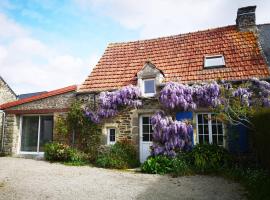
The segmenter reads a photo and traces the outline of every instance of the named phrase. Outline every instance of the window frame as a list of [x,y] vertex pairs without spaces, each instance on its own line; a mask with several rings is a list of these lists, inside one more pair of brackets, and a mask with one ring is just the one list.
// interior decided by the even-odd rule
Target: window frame
[[[224,55],[220,54],[221,55],[210,55],[204,56],[204,69],[219,68],[225,67],[226,65]],[[206,62],[208,58],[209,59],[219,58],[220,56],[222,60],[222,64],[220,65],[214,65],[206,66]]]
[[[107,128],[107,145],[112,145],[116,143],[116,136],[117,132],[116,134],[116,128],[112,127],[108,127],[110,128]],[[115,132],[114,131],[115,137],[114,135],[115,140],[113,141],[110,140],[111,132],[109,131],[114,130]]]
[[[142,92],[143,96],[147,97],[151,97],[155,96],[156,92],[156,79],[154,78],[151,78],[147,79],[142,79]],[[145,93],[145,81],[154,81],[154,93]]]
[[[207,112],[198,112],[200,113],[196,113],[196,134],[197,138],[196,140],[196,144],[200,144],[199,135],[199,130],[198,115],[202,115],[207,114],[208,120],[208,124],[207,122],[208,128],[208,132],[209,138],[208,140],[209,144],[213,144],[213,138],[212,121],[212,115],[216,114],[215,113]],[[225,147],[226,142],[225,137],[225,128],[224,123],[221,122],[220,124],[222,124],[222,131],[223,141],[222,145],[217,145],[220,146]]]

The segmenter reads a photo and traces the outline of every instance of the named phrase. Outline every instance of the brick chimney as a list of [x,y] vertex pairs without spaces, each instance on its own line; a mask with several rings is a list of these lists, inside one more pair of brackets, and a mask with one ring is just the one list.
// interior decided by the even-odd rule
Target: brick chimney
[[236,24],[239,30],[242,31],[254,31],[256,26],[256,19],[255,14],[256,6],[246,6],[248,7],[243,7],[238,9],[237,13]]

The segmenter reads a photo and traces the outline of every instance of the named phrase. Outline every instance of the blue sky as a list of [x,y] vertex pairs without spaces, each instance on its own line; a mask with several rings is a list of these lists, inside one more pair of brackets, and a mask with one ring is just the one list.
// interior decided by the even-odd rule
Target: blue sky
[[235,23],[236,12],[238,7],[250,5],[257,5],[257,23],[263,23],[270,22],[270,17],[268,13],[270,9],[270,3],[266,0],[248,0],[244,1],[238,0],[230,0],[226,1],[218,0],[193,0],[187,1],[173,0],[61,0],[0,0],[0,74],[18,94],[22,93],[56,89],[64,86],[81,83],[87,77],[109,43],[150,38],[182,33],[227,25]]

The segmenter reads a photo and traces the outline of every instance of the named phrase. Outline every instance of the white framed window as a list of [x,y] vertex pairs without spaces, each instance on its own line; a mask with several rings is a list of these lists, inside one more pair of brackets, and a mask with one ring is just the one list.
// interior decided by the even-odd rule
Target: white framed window
[[141,122],[142,128],[142,141],[145,142],[151,142],[152,140],[153,128],[152,130],[151,117],[149,116],[142,116],[142,124]]
[[107,131],[107,143],[108,145],[113,144],[115,144],[116,140],[116,129],[114,128],[108,128]]
[[197,125],[197,133],[198,143],[202,144],[203,143],[216,144],[220,146],[225,146],[224,133],[224,126],[222,122],[217,119],[216,114],[212,113],[197,113],[196,117]]
[[223,67],[225,66],[225,60],[223,55],[214,55],[212,56],[205,56],[204,59],[204,68],[208,68]]
[[150,96],[154,96],[156,93],[156,86],[155,79],[144,79],[143,82],[143,96],[150,97]]

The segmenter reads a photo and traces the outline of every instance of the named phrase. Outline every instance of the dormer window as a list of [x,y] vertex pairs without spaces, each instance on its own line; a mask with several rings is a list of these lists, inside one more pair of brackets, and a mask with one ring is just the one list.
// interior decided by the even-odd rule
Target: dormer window
[[148,97],[150,96],[154,96],[156,92],[156,86],[155,79],[144,79],[143,82],[143,95]]
[[225,60],[223,55],[215,55],[213,56],[205,56],[204,59],[204,68],[213,68],[224,67],[225,65]]

